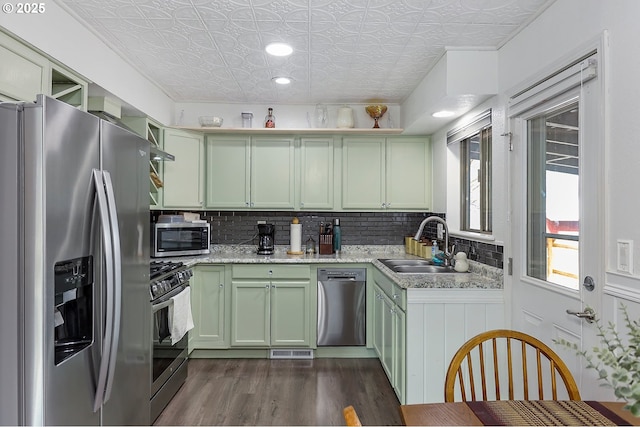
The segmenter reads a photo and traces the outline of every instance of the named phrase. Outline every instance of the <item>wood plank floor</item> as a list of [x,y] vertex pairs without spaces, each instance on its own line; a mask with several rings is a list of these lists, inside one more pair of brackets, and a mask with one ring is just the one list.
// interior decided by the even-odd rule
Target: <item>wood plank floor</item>
[[363,425],[401,425],[399,403],[379,361],[375,359],[324,359],[302,360],[238,359],[189,359],[189,375],[185,383],[154,424],[157,425],[344,425],[342,410],[345,406],[354,405]]

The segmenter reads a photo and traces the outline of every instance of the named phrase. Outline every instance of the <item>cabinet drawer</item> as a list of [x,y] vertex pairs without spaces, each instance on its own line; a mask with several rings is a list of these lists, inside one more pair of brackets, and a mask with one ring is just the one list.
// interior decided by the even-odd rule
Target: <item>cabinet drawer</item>
[[310,279],[310,269],[309,265],[292,265],[270,264],[249,265],[241,264],[241,265],[232,265],[232,278],[237,279]]
[[407,299],[406,290],[402,288],[382,273],[376,268],[373,275],[375,283],[379,286],[382,291],[398,306],[403,310],[406,311]]

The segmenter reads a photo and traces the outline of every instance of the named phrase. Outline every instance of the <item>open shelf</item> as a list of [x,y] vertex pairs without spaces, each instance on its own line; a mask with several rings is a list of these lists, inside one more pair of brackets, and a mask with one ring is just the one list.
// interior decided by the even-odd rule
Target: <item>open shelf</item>
[[177,126],[172,126],[173,128],[191,131],[195,131],[214,134],[258,134],[301,135],[339,135],[343,134],[354,135],[399,135],[405,130],[401,128],[381,128],[377,129],[369,128],[239,128],[207,127]]

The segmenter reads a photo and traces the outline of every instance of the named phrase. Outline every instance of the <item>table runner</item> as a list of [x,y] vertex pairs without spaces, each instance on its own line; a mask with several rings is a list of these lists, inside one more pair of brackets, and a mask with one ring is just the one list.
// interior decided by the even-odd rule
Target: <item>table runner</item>
[[623,419],[596,401],[474,401],[476,402],[465,402],[484,425],[509,426],[519,425],[540,426],[562,425],[567,426],[580,426],[597,425],[601,426],[630,425]]

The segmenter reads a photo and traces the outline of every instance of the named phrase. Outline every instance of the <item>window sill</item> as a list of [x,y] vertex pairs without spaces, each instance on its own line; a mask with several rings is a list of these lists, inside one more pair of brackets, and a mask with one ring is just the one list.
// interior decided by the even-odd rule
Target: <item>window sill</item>
[[495,236],[479,233],[470,232],[462,231],[450,231],[450,236],[474,240],[479,241],[495,243]]

